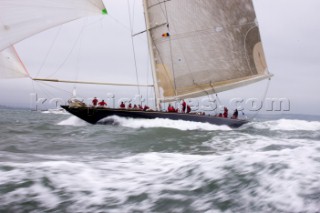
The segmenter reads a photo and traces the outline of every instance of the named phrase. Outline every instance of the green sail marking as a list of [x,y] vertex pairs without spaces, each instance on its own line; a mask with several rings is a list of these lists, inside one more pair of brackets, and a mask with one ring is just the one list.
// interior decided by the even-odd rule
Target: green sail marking
[[108,13],[107,9],[106,8],[102,10],[102,14],[105,15],[109,14]]

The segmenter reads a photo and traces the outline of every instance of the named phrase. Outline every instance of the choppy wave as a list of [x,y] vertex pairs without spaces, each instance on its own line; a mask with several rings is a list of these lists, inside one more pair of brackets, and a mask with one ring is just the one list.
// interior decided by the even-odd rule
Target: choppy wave
[[60,209],[60,211],[77,212],[94,212],[106,210],[110,212],[131,212],[135,211],[150,212],[163,212],[167,211],[176,212],[206,212],[210,211],[223,212],[227,209],[231,212],[317,212],[319,208],[320,182],[320,160],[315,149],[307,146],[301,146],[294,149],[289,149],[253,152],[244,150],[237,153],[205,156],[168,153],[152,153],[140,154],[119,159],[107,159],[103,161],[78,162],[68,161],[60,161],[29,163],[22,164],[6,163],[0,167],[0,182],[10,184],[11,189],[0,198],[2,206],[11,205],[18,207],[24,203],[33,202],[44,210]]
[[69,118],[59,122],[57,125],[66,126],[84,126],[88,125],[88,123],[79,118],[75,116],[73,116],[69,117]]
[[269,121],[259,122],[255,122],[253,123],[253,127],[259,129],[279,130],[288,131],[294,131],[298,130],[307,131],[319,131],[320,129],[320,123],[319,121],[315,121],[295,120],[285,119],[281,119],[279,120]]
[[[194,122],[188,121],[179,120],[161,119],[160,118],[154,119],[142,119],[124,118],[116,116],[112,116],[101,120],[102,121],[99,123],[117,125],[136,129],[143,128],[169,128],[176,129],[184,131],[189,130],[197,130],[212,131],[216,130],[227,131],[233,130],[227,126],[220,126],[207,123]],[[278,119],[280,120],[262,121],[254,121],[247,124],[242,127],[242,129],[248,128],[263,129],[274,131],[278,130],[283,131],[295,131],[299,130],[304,131],[320,131],[320,122],[318,121],[293,120],[287,119]],[[58,123],[58,125],[84,126],[88,124],[77,117],[73,116],[69,118]]]
[[110,123],[119,126],[92,126],[75,117],[66,118],[60,115],[50,115],[39,113],[12,112],[1,114],[4,118],[0,130],[0,212],[22,213],[27,212],[140,212],[248,212],[319,213],[320,185],[320,145],[319,122],[287,119],[251,122],[238,129],[199,123],[161,119],[148,120],[142,119],[126,119],[115,117],[109,118]]

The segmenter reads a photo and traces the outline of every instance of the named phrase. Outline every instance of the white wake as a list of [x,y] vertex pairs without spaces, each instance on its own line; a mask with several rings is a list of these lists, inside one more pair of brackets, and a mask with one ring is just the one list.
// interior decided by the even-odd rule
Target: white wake
[[179,120],[161,119],[162,118],[150,119],[141,119],[125,118],[116,116],[112,116],[103,120],[102,122],[106,122],[108,123],[113,122],[113,124],[116,124],[120,126],[132,128],[136,129],[143,128],[167,128],[176,129],[184,131],[191,130],[197,130],[212,131],[216,130],[227,131],[233,130],[229,127],[227,126],[220,126],[207,123],[195,122]]

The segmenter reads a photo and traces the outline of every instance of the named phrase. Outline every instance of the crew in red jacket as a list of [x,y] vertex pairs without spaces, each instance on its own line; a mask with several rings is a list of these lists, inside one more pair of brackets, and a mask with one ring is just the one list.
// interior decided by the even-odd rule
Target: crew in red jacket
[[168,108],[168,112],[176,112],[175,108],[170,104],[169,104]]
[[224,107],[224,110],[223,117],[226,118],[228,117],[228,111],[227,107]]
[[125,106],[124,102],[121,102],[120,107],[122,109],[126,108],[125,107]]
[[97,106],[98,100],[95,96],[94,99],[92,101],[93,106]]
[[107,103],[103,100],[98,103],[99,107],[103,107],[107,105]]
[[185,113],[187,105],[185,101],[183,99],[182,101],[182,112]]

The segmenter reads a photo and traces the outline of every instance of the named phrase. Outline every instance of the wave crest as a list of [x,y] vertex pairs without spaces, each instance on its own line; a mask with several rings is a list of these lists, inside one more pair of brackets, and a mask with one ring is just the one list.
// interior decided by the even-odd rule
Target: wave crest
[[300,130],[305,131],[316,131],[320,130],[320,122],[318,121],[313,121],[297,120],[285,119],[281,119],[279,120],[270,121],[260,122],[255,122],[253,123],[253,127],[257,129],[266,129],[275,130],[294,131]]
[[69,117],[69,118],[58,123],[57,125],[66,126],[86,126],[87,124],[88,123],[84,121],[75,116],[73,116]]

